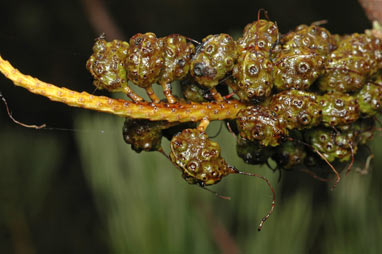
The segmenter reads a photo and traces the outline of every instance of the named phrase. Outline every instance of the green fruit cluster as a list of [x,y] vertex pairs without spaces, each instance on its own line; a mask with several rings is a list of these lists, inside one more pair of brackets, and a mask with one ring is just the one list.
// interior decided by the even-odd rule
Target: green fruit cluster
[[[382,40],[371,35],[357,34],[342,36],[332,34],[317,23],[310,25],[300,25],[296,29],[285,34],[280,33],[275,22],[260,19],[245,26],[242,36],[236,41],[227,34],[208,35],[199,43],[178,34],[157,38],[154,33],[138,34],[130,39],[129,43],[120,41],[106,42],[103,36],[97,39],[87,66],[94,79],[95,87],[115,91],[124,92],[137,103],[143,100],[130,89],[128,81],[145,89],[154,103],[160,103],[151,87],[156,83],[161,85],[168,103],[176,105],[179,100],[172,94],[171,83],[179,79],[186,102],[200,103],[213,100],[217,103],[223,100],[238,99],[247,106],[237,114],[234,124],[237,129],[237,154],[249,164],[266,163],[269,157],[276,161],[279,167],[290,169],[304,162],[308,153],[317,152],[330,161],[349,161],[357,151],[358,145],[365,144],[372,136],[375,129],[373,117],[382,110]],[[177,130],[180,134],[167,135],[171,142],[170,159],[180,168],[188,182],[210,184],[218,182],[229,170],[220,155],[220,147],[214,142],[210,141],[202,129],[182,125]],[[165,132],[180,123],[157,122],[127,119],[124,128],[124,139],[137,151],[161,151],[161,139]],[[216,89],[218,85],[224,88],[223,95]],[[231,92],[235,93],[234,97],[223,97]]]

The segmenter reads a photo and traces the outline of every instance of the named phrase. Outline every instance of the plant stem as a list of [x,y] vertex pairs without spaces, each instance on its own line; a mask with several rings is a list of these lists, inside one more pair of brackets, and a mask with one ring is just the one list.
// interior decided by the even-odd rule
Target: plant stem
[[197,122],[203,119],[207,119],[211,121],[215,120],[234,119],[239,111],[247,106],[239,101],[234,100],[218,102],[198,103],[177,103],[171,104],[162,102],[158,103],[144,102],[140,103],[119,99],[113,99],[108,97],[92,95],[86,92],[78,92],[74,91],[41,81],[31,76],[22,74],[7,61],[0,56],[0,71],[16,85],[24,88],[35,94],[41,95],[46,97],[53,101],[64,103],[70,106],[77,107],[109,113],[124,117],[147,119],[154,121],[165,120],[171,122]]

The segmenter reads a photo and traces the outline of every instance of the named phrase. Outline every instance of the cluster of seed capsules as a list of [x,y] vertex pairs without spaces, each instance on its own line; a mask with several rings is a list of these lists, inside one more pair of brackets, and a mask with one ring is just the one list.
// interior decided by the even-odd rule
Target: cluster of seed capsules
[[[329,164],[335,161],[344,162],[352,160],[359,146],[371,139],[375,130],[375,115],[382,110],[382,40],[367,34],[333,35],[318,23],[298,26],[295,30],[284,34],[280,33],[276,24],[268,20],[260,19],[246,26],[241,37],[237,41],[227,34],[208,35],[199,43],[181,35],[175,34],[158,38],[153,33],[137,34],[127,42],[115,40],[108,43],[103,37],[97,39],[93,48],[94,52],[86,64],[94,79],[94,85],[98,88],[116,92],[123,92],[137,104],[144,100],[131,89],[128,82],[145,89],[153,103],[160,103],[152,88],[153,83],[161,85],[168,103],[213,101],[217,103],[226,100],[238,99],[247,106],[237,114],[235,121],[230,121],[231,130],[237,134],[237,153],[248,164],[265,164],[270,157],[276,162],[279,168],[292,169],[305,164],[313,165],[323,161]],[[256,175],[242,172],[227,163],[220,155],[220,146],[205,134],[205,124],[167,122],[136,119],[126,119],[123,131],[124,140],[136,151],[162,151],[161,140],[163,136],[171,140],[169,158],[182,172],[187,182],[203,186],[217,183],[227,174],[239,174]],[[182,98],[172,94],[171,83],[177,80],[181,81]],[[332,167],[339,183],[339,173]]]

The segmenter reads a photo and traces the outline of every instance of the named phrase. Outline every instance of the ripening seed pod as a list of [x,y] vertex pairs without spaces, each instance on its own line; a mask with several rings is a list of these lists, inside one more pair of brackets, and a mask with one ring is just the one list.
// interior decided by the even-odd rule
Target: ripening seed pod
[[256,51],[261,51],[269,55],[269,54],[276,44],[279,37],[279,33],[278,28],[276,24],[270,21],[260,19],[254,22],[247,24],[243,31],[243,36],[238,39],[238,50],[240,54],[247,50],[252,49]]
[[297,27],[295,31],[290,32],[283,36],[281,40],[281,45],[282,43],[284,49],[289,50],[296,48],[306,48],[310,49],[319,54],[324,56],[327,55],[337,47],[337,42],[335,38],[331,34],[328,30],[320,26],[313,24],[309,26],[305,25],[301,25]]
[[273,69],[273,64],[268,58],[267,54],[260,51],[256,51],[251,49],[240,55],[238,61],[233,70],[233,75],[235,79],[235,87],[232,88],[238,95],[242,101],[251,102],[256,102],[265,98],[269,96],[271,93],[273,85],[273,77],[272,73]]
[[281,144],[281,143],[288,134],[285,122],[279,120],[270,109],[264,106],[259,105],[255,106],[248,106],[247,108],[240,110],[238,114],[236,119],[239,131],[241,137],[250,141],[255,142],[261,145],[266,146],[277,146]]
[[357,98],[345,93],[335,92],[330,92],[323,95],[324,96],[319,96],[319,101],[321,106],[322,112],[322,121],[325,126],[332,126],[332,127],[344,125],[348,125],[356,121],[360,116],[360,108],[358,103]]
[[282,121],[286,123],[286,127],[291,130],[294,129],[299,129],[311,128],[321,123],[322,118],[322,114],[321,105],[319,104],[317,96],[314,93],[310,92],[295,90],[289,90],[273,95],[270,102],[268,106],[279,118],[279,121]]
[[340,132],[330,128],[318,127],[307,130],[304,134],[304,137],[307,143],[311,145],[315,149],[321,153],[329,162],[333,162],[336,159],[341,162],[348,161],[355,154],[357,150],[356,137],[352,130]]
[[374,83],[368,82],[356,95],[357,100],[359,105],[361,114],[368,117],[371,117],[375,115],[382,110],[382,86],[378,84]]
[[124,61],[128,53],[129,43],[117,40],[109,42],[106,41],[102,35],[101,37],[97,38],[95,43],[93,47],[93,53],[88,60],[86,66],[89,71],[94,79],[93,84],[99,89],[105,89],[112,92],[117,92],[124,91],[124,88],[128,86]]
[[280,91],[289,89],[306,90],[310,87],[317,78],[324,73],[324,62],[325,58],[320,54],[308,48],[296,48],[289,50],[282,50],[277,56],[274,60],[275,67],[273,72],[274,82],[275,87]]
[[232,169],[220,155],[220,148],[219,144],[209,139],[206,133],[202,132],[197,129],[186,129],[174,136],[170,144],[171,151],[169,156],[172,162],[178,166],[182,171],[184,180],[191,184],[199,184],[202,186],[216,184],[225,176],[231,173],[238,173]]
[[134,119],[126,118],[123,128],[123,137],[126,143],[131,145],[133,150],[139,153],[142,151],[157,151],[161,148],[162,130],[167,128],[173,125],[173,123],[169,123],[165,121],[152,121],[144,119]]

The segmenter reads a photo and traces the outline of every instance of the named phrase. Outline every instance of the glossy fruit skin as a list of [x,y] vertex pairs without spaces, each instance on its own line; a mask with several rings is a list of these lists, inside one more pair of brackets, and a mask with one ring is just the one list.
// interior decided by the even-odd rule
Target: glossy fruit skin
[[319,54],[324,56],[328,54],[332,51],[336,49],[337,45],[337,42],[334,36],[332,36],[330,32],[326,29],[320,26],[312,24],[311,26],[306,25],[301,25],[296,28],[295,31],[290,32],[283,36],[281,40],[281,44],[283,45],[283,49],[289,50],[297,48],[307,48]]
[[235,171],[231,168],[220,155],[220,148],[219,144],[209,139],[206,133],[196,129],[186,129],[174,136],[170,143],[171,151],[169,156],[172,162],[178,166],[181,169],[183,178],[190,184],[199,184],[202,186],[216,184],[225,176]]
[[237,58],[236,43],[229,34],[218,34],[214,35],[210,35],[202,40],[202,44],[197,47],[196,52],[191,61],[191,68],[190,73],[198,83],[206,88],[213,88],[218,85],[219,81],[225,77],[228,72],[232,71]]
[[163,121],[159,121],[155,122],[144,119],[132,119],[126,118],[123,128],[123,137],[126,143],[131,145],[133,150],[139,153],[142,151],[158,151],[161,147],[162,131],[167,122]]
[[268,159],[272,154],[274,150],[270,147],[263,146],[255,142],[252,142],[239,136],[237,138],[236,149],[237,155],[244,160],[245,163],[252,164],[254,165],[266,163]]
[[337,49],[329,54],[325,64],[326,68],[325,74],[320,80],[319,85],[320,91],[326,91],[354,92],[360,90],[365,83],[367,79],[371,77],[381,66],[382,60],[382,40],[374,37],[363,34],[353,34],[341,40]]
[[265,146],[279,146],[284,139],[284,137],[288,136],[288,131],[284,122],[279,120],[269,108],[259,105],[254,106],[248,106],[247,108],[240,111],[237,116],[237,124],[240,136],[245,139],[259,144]]
[[233,74],[238,90],[236,92],[242,101],[250,102],[264,99],[270,95],[272,91],[273,83],[273,63],[269,59],[268,55],[262,51],[248,50],[241,54],[233,70]]
[[352,130],[340,132],[330,128],[318,127],[307,130],[304,135],[307,143],[312,145],[313,148],[317,150],[330,162],[332,162],[337,159],[341,162],[348,161],[357,150],[356,137],[355,133]]
[[105,89],[109,91],[119,91],[127,86],[127,80],[125,66],[125,59],[128,53],[129,45],[127,42],[116,40],[107,43],[103,36],[102,37],[97,38],[95,43],[93,47],[93,53],[87,62],[86,66],[89,71],[94,79],[93,84],[99,89]]
[[143,34],[139,33],[131,37],[129,42],[130,46],[128,50],[125,65],[127,71],[127,75],[128,79],[136,85],[145,88],[150,87],[159,80],[162,69],[164,62],[162,51],[162,40],[158,39],[154,33],[147,33]]
[[322,117],[322,113],[321,106],[318,101],[318,97],[314,93],[310,92],[295,90],[287,90],[274,95],[272,97],[268,107],[278,116],[279,120],[285,122],[286,126],[289,130],[297,129],[299,130],[307,128],[311,128],[321,123]]
[[368,82],[356,95],[357,100],[360,108],[360,111],[363,116],[370,117],[374,116],[378,113],[382,111],[382,86],[376,83]]
[[165,37],[161,38],[162,42],[162,51],[164,62],[162,70],[160,74],[160,81],[168,83],[173,81],[182,79],[188,74],[190,67],[190,61],[192,56],[195,52],[195,48],[193,44],[187,41],[185,37],[178,34],[172,34]]
[[275,87],[280,91],[290,89],[307,90],[319,76],[323,74],[324,70],[324,63],[325,57],[310,49],[306,48],[294,48],[290,50],[282,50],[277,56],[274,60],[275,67],[273,72],[274,82]]
[[337,126],[348,125],[356,121],[360,116],[360,107],[356,98],[350,95],[345,93],[335,92],[331,92],[319,97],[319,101],[322,109],[322,121],[325,126],[330,126],[334,127]]
[[279,38],[279,33],[277,25],[273,22],[266,20],[260,19],[258,20],[246,25],[243,31],[243,36],[238,39],[238,50],[240,54],[244,51],[252,49],[256,51],[261,51],[265,53],[269,54],[276,44],[276,43]]

